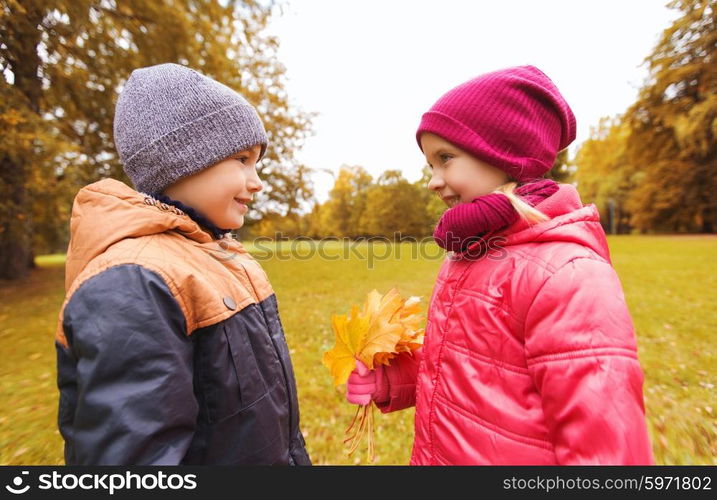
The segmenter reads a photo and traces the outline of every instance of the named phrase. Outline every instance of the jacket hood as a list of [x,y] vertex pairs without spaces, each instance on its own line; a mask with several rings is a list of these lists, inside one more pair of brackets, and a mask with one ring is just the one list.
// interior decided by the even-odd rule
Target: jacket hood
[[609,250],[605,234],[600,222],[600,216],[596,206],[592,204],[583,206],[577,189],[572,184],[560,184],[558,191],[534,207],[539,210],[550,218],[550,220],[530,226],[526,221],[520,220],[500,234],[508,239],[503,246],[507,246],[531,242],[568,242],[577,243],[589,248],[610,262]]
[[67,290],[90,261],[118,242],[127,238],[136,238],[173,231],[179,232],[188,238],[201,243],[212,242],[212,236],[202,228],[186,214],[175,207],[162,203],[148,195],[138,192],[121,182],[113,179],[104,179],[81,188],[74,200],[70,224],[70,241],[67,254],[65,284]]
[[[489,239],[493,237],[502,237],[506,240],[499,245],[503,247],[534,242],[567,242],[576,243],[589,248],[611,263],[606,237],[600,222],[599,212],[594,204],[583,206],[576,188],[570,184],[560,184],[558,191],[534,207],[539,210],[551,219],[537,224],[530,225],[527,221],[521,219],[504,230],[494,234],[486,235],[483,239]],[[470,246],[465,253],[475,249],[481,242],[476,242]]]

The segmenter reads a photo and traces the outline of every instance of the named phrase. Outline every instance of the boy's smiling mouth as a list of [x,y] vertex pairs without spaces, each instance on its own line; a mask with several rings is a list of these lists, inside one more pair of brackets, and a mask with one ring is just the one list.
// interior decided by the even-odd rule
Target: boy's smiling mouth
[[244,208],[244,209],[248,210],[248,204],[252,201],[251,199],[243,198],[234,198],[234,200],[239,206]]

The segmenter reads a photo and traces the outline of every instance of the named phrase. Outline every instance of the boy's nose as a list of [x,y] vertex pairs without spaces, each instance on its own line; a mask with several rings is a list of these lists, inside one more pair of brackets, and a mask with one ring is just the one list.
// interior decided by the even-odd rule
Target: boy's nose
[[247,177],[247,189],[251,192],[258,192],[263,189],[263,185],[257,173],[256,169],[252,169],[252,173]]

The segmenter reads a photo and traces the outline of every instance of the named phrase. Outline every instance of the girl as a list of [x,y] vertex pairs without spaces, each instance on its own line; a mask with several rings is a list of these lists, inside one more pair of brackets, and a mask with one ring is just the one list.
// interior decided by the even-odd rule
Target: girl
[[635,334],[618,277],[612,267],[607,244],[595,205],[583,206],[575,187],[545,179],[559,152],[575,140],[575,116],[551,80],[534,66],[520,66],[485,74],[448,91],[423,117],[415,137],[433,172],[428,187],[449,205],[433,234],[438,244],[450,252],[439,273],[430,303],[424,346],[415,357],[402,354],[388,366],[369,371],[359,361],[347,384],[347,400],[362,405],[373,399],[384,413],[416,405],[415,436],[411,464],[653,464],[645,419],[642,390],[643,374],[637,359]]

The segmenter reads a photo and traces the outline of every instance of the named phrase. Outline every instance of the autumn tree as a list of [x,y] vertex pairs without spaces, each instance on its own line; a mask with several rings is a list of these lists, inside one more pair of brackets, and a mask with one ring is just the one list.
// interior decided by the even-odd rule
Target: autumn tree
[[627,142],[627,154],[629,163],[644,175],[631,193],[628,205],[632,213],[632,223],[642,230],[654,229],[661,230],[714,232],[717,221],[717,199],[714,195],[717,189],[717,14],[713,2],[707,0],[673,0],[668,6],[680,11],[682,15],[664,32],[660,41],[646,60],[649,66],[649,77],[636,102],[627,112],[625,118],[632,130]]
[[575,169],[573,164],[569,158],[568,149],[566,148],[559,152],[553,165],[550,170],[546,173],[545,177],[560,183],[569,183],[573,182],[575,174]]
[[417,237],[425,234],[428,228],[427,209],[418,187],[408,182],[399,170],[387,170],[380,176],[375,185],[367,191],[365,209],[359,222],[360,231],[365,234],[376,236],[393,237],[398,233],[404,236],[412,236]]
[[[300,204],[311,197],[307,166],[298,165],[293,155],[309,131],[311,116],[290,108],[284,87],[285,69],[275,58],[279,40],[264,33],[272,13],[271,4],[250,0],[183,0],[165,1],[133,0],[0,0],[0,124],[3,128],[0,151],[0,277],[13,278],[25,275],[31,261],[33,243],[38,244],[38,228],[42,229],[45,240],[56,240],[66,228],[68,207],[79,186],[109,176],[127,182],[112,143],[113,106],[126,78],[134,68],[172,61],[193,67],[239,91],[256,107],[267,129],[271,144],[258,170],[267,188],[256,206],[277,213],[296,213]],[[248,223],[258,218],[260,212],[252,211]]]
[[310,211],[303,215],[305,231],[303,235],[309,238],[319,239],[325,236],[321,223],[321,217],[322,205],[315,201]]
[[347,237],[354,238],[362,235],[359,228],[359,222],[366,205],[366,195],[373,182],[373,177],[361,166],[342,166],[336,178],[335,184],[329,194],[329,198],[320,210],[322,231],[325,236]]
[[576,173],[576,178],[583,203],[594,203],[601,214],[601,221],[608,233],[629,233],[630,214],[627,209],[631,194],[644,175],[629,164],[626,152],[627,139],[630,133],[629,127],[618,116],[613,118],[603,117],[597,126],[592,128],[590,137],[582,145],[573,162],[579,167]]

